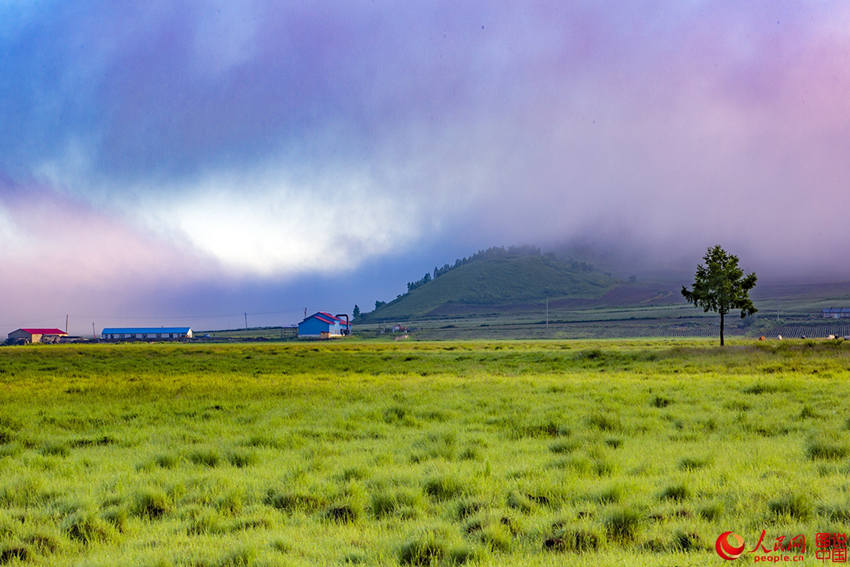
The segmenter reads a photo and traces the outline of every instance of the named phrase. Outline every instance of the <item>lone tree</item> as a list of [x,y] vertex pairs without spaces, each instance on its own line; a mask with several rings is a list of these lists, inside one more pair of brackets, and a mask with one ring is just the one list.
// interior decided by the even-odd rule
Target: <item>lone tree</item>
[[749,297],[749,291],[754,288],[757,278],[755,273],[745,275],[738,265],[739,260],[737,256],[727,253],[719,244],[708,249],[703,259],[705,264],[698,265],[692,290],[682,287],[681,293],[688,302],[703,308],[706,313],[710,310],[720,313],[720,345],[724,346],[724,335],[725,317],[731,309],[741,309],[741,319],[758,311]]

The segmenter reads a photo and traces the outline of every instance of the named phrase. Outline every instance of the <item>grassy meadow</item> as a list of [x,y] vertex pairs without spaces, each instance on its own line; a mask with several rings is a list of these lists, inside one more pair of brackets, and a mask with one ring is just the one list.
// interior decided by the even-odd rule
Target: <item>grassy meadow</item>
[[779,536],[806,535],[808,564],[816,564],[813,542],[818,531],[847,532],[850,512],[850,343],[804,341],[762,342],[738,340],[722,350],[709,340],[662,340],[495,342],[361,342],[199,345],[40,345],[0,349],[0,565],[272,566],[277,565],[722,565],[712,546],[721,531],[735,530],[751,550],[764,528],[768,547]]

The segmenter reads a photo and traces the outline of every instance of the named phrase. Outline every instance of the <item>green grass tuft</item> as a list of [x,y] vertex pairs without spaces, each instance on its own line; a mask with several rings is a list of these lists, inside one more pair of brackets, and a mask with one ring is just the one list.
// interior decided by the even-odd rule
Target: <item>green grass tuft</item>
[[136,493],[133,500],[132,513],[138,517],[152,520],[156,520],[161,518],[171,510],[171,503],[167,495],[161,489],[155,488],[147,488]]
[[210,467],[216,467],[221,461],[221,457],[218,451],[215,449],[209,448],[211,449],[198,450],[191,452],[188,456],[190,461],[195,464]]
[[687,472],[699,470],[707,467],[712,461],[708,458],[702,458],[686,457],[681,459],[678,466],[679,469]]
[[269,489],[265,497],[264,502],[268,505],[285,512],[292,513],[299,511],[309,513],[314,512],[324,506],[324,499],[314,494],[306,493],[284,492],[279,492],[274,489]]
[[608,516],[605,520],[605,526],[608,538],[616,542],[625,543],[634,541],[638,531],[643,521],[641,514],[634,510],[627,508],[621,508]]
[[444,533],[440,533],[430,530],[411,538],[400,547],[398,555],[399,561],[402,565],[427,566],[440,562],[447,554],[449,549],[446,543],[446,537]]
[[28,546],[14,543],[3,543],[0,547],[0,564],[4,565],[15,561],[28,562],[33,555]]
[[[256,464],[257,460],[257,456],[255,453],[247,451],[241,451],[235,450],[227,454],[227,461],[233,466],[237,468],[244,468]],[[213,464],[208,466],[214,466]]]
[[425,493],[438,501],[444,501],[452,499],[462,494],[464,490],[463,482],[457,477],[443,474],[429,478],[425,481],[424,488]]
[[850,452],[847,442],[834,436],[816,437],[809,441],[806,450],[807,457],[811,460],[841,460],[848,456]]
[[556,525],[555,532],[544,539],[543,546],[545,550],[551,551],[577,553],[581,553],[597,551],[602,545],[604,541],[604,536],[590,529],[580,528],[566,528]]
[[689,498],[691,494],[689,489],[683,484],[674,484],[676,485],[671,485],[665,488],[660,495],[660,499],[665,500],[672,500],[678,502],[684,501]]
[[48,456],[68,457],[71,451],[68,445],[63,442],[45,442],[40,449],[41,454]]
[[87,545],[98,543],[104,543],[110,540],[113,536],[113,532],[109,525],[103,520],[98,517],[92,510],[82,509],[73,513],[67,518],[63,524],[63,529],[70,538]]
[[797,520],[807,520],[812,514],[813,507],[810,498],[807,494],[799,493],[787,494],[776,499],[770,501],[768,505],[770,512],[776,516],[785,517]]

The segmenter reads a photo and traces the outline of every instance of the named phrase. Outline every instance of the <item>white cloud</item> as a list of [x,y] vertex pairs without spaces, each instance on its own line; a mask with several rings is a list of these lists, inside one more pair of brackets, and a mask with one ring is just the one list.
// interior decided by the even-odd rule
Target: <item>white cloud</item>
[[[266,276],[287,276],[310,272],[328,273],[355,268],[367,259],[406,247],[417,240],[425,227],[434,223],[442,199],[434,195],[418,195],[399,186],[378,185],[378,181],[364,172],[352,171],[324,173],[303,183],[295,182],[282,171],[262,171],[239,175],[232,173],[211,175],[199,181],[148,197],[140,208],[142,221],[160,233],[171,233],[171,239],[186,241],[199,251],[219,261],[225,269],[242,274]],[[433,206],[427,205],[430,196],[435,196]]]

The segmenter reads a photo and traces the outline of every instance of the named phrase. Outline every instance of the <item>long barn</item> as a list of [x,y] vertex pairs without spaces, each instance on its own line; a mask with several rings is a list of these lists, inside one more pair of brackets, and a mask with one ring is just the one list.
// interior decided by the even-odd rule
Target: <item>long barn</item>
[[135,327],[131,328],[104,328],[100,336],[105,340],[180,340],[192,338],[192,331],[190,327],[168,327],[138,328]]

